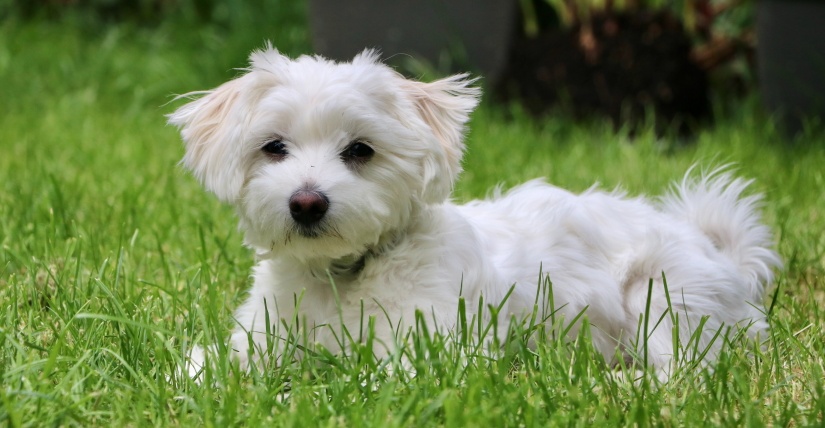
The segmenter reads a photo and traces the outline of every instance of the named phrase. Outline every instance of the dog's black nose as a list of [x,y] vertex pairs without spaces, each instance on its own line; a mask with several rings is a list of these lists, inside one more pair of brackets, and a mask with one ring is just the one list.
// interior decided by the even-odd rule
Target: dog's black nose
[[299,190],[292,195],[289,200],[289,206],[291,215],[294,220],[301,225],[308,226],[316,224],[323,218],[329,207],[329,200],[324,194],[318,191],[306,190]]

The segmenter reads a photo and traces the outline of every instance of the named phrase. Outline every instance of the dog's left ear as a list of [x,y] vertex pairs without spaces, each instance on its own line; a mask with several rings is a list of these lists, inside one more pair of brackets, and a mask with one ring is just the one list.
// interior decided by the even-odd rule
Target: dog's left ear
[[461,171],[461,161],[463,154],[465,125],[469,119],[469,115],[477,105],[481,94],[480,88],[472,86],[478,79],[470,79],[467,74],[460,74],[429,83],[406,80],[405,89],[415,104],[422,120],[429,126],[438,142],[437,147],[433,147],[423,160],[424,187],[422,193],[422,198],[426,203],[441,203],[449,197],[454,182]]

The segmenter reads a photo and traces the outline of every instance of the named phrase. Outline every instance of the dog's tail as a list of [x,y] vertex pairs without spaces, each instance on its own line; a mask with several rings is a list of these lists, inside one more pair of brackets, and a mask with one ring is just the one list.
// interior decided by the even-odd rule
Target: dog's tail
[[761,195],[744,195],[745,191],[752,181],[733,177],[726,168],[722,167],[693,178],[690,170],[680,183],[675,184],[671,192],[662,199],[663,210],[677,217],[684,219],[699,228],[715,245],[724,254],[734,262],[750,287],[749,291],[753,302],[762,302],[765,287],[773,281],[774,269],[781,267],[782,263],[778,255],[773,249],[773,237],[769,228],[762,223],[759,211]]

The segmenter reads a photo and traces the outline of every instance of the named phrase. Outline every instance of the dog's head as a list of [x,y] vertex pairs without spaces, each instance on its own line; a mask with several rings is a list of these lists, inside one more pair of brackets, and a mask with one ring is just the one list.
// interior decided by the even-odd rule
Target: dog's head
[[385,235],[405,226],[411,214],[422,205],[445,202],[461,169],[464,127],[480,93],[463,74],[430,83],[408,80],[380,62],[376,54],[367,50],[348,63],[336,63],[320,57],[303,56],[292,61],[271,48],[252,53],[248,72],[185,105],[169,116],[169,122],[179,127],[187,149],[183,162],[210,191],[238,208],[248,244],[264,252],[280,253],[284,250],[299,258],[336,258],[358,253],[378,244]]

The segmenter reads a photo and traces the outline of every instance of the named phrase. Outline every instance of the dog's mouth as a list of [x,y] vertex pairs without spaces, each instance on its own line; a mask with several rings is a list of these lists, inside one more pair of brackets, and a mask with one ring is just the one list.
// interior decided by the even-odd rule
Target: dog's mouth
[[313,239],[321,237],[326,234],[325,232],[325,228],[319,225],[309,225],[311,226],[296,224],[293,230],[293,233],[305,238]]
[[326,222],[316,223],[307,225],[298,223],[294,223],[292,228],[287,232],[286,237],[287,244],[295,236],[308,239],[321,239],[327,237],[340,237],[340,235],[335,228],[331,226]]

